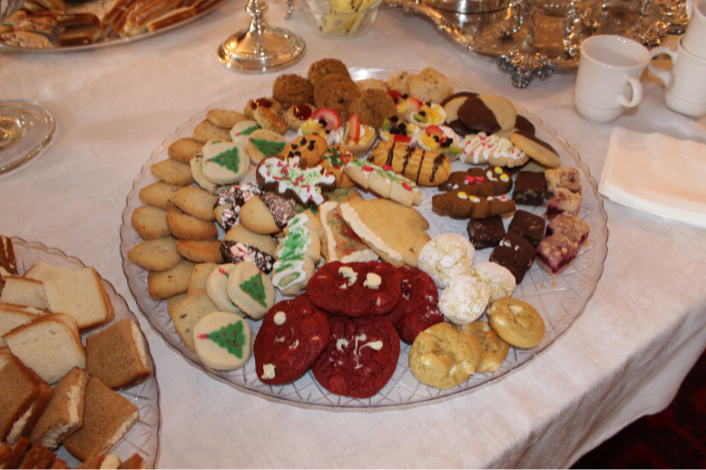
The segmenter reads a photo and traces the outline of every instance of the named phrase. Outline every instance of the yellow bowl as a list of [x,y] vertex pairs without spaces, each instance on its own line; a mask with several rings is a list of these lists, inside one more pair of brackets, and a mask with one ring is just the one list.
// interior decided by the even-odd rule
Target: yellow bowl
[[344,39],[357,37],[369,31],[375,21],[381,0],[337,0],[330,2],[323,0],[299,0],[308,26],[321,36],[334,39]]

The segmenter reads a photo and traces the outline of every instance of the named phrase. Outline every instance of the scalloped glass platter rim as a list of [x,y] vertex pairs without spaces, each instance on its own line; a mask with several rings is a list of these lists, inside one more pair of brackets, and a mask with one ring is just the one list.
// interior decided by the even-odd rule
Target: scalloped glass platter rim
[[13,46],[4,43],[0,41],[0,52],[5,51],[43,53],[53,53],[77,51],[121,45],[132,43],[167,33],[187,25],[197,20],[210,13],[229,0],[220,0],[205,10],[192,17],[157,31],[141,33],[135,36],[120,38],[105,38],[99,42],[92,44],[72,46],[63,46],[48,48],[37,48]]
[[[153,372],[148,379],[133,387],[118,392],[137,406],[138,406],[140,417],[138,422],[110,452],[123,460],[128,458],[137,452],[144,460],[145,468],[156,468],[159,452],[159,437],[161,421],[160,404],[160,394],[153,357],[149,350],[149,345],[145,339],[148,361]],[[44,262],[76,271],[86,267],[79,259],[68,255],[56,248],[49,248],[38,242],[29,242],[16,237],[11,237],[17,259],[18,269],[23,272],[40,260]],[[139,323],[136,317],[130,310],[124,298],[117,293],[111,283],[102,279],[103,285],[111,300],[116,315],[113,321],[98,328],[81,334],[83,345],[87,337],[122,319],[128,318]],[[57,456],[73,468],[80,465],[80,461],[74,457],[62,446],[57,452]]]
[[[242,110],[248,99],[271,95],[271,83],[264,83],[239,91],[212,105],[183,124],[156,149],[135,180],[132,190],[128,196],[121,229],[121,251],[123,258],[123,266],[131,292],[155,331],[188,362],[216,379],[228,384],[241,391],[269,399],[307,408],[334,410],[371,411],[394,408],[404,408],[430,402],[434,402],[475,390],[494,382],[525,365],[540,353],[545,351],[566,332],[583,311],[594,291],[601,274],[607,251],[607,218],[595,181],[575,150],[537,117],[517,106],[518,112],[534,123],[538,137],[552,145],[559,153],[563,166],[573,166],[579,170],[584,186],[580,218],[590,224],[591,232],[573,265],[558,276],[550,276],[535,263],[512,295],[527,301],[536,307],[544,319],[547,329],[544,339],[538,347],[530,350],[511,349],[507,359],[495,373],[474,374],[466,383],[448,390],[438,390],[419,383],[409,369],[408,360],[409,345],[403,343],[396,371],[385,387],[373,397],[366,399],[355,399],[331,394],[316,383],[310,370],[292,384],[274,387],[262,384],[257,378],[253,359],[242,369],[228,372],[209,369],[202,364],[196,355],[183,345],[174,328],[166,308],[166,301],[157,301],[149,297],[147,289],[147,272],[133,264],[127,258],[127,251],[141,241],[131,225],[131,212],[142,204],[139,198],[139,190],[156,181],[150,170],[152,164],[167,158],[167,149],[177,139],[190,137],[195,126],[205,119],[208,110],[217,109]],[[440,233],[453,232],[465,235],[467,222],[437,216],[431,212],[431,197],[437,189],[422,189],[426,193],[422,205],[417,208],[430,223],[429,234],[432,238]],[[387,79],[392,70],[350,68],[351,76],[356,80],[371,78]],[[491,249],[477,251],[476,262],[487,261]],[[464,170],[469,166],[457,161],[452,164],[454,171]],[[542,215],[544,208],[518,207]],[[259,323],[248,320],[254,334],[259,330]],[[463,90],[468,88],[450,79],[455,90]],[[246,182],[254,173],[252,167]],[[485,90],[472,89],[481,94]]]

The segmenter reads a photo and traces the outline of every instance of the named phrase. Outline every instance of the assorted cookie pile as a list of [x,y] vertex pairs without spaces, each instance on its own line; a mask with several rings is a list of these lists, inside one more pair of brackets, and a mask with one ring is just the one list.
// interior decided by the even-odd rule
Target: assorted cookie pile
[[[471,374],[497,371],[511,347],[532,348],[541,345],[545,329],[537,309],[511,295],[535,260],[554,275],[571,265],[590,228],[578,218],[582,189],[578,170],[562,167],[557,151],[535,136],[535,127],[502,97],[454,91],[444,75],[428,67],[419,74],[396,72],[385,81],[370,79],[354,82],[342,61],[326,58],[311,65],[307,76],[281,75],[274,82],[272,96],[250,98],[243,110],[211,110],[189,137],[170,144],[169,158],[150,167],[157,181],[139,191],[144,205],[133,212],[132,225],[143,241],[128,251],[129,260],[147,270],[150,296],[167,300],[167,308],[182,342],[210,368],[228,370],[244,366],[254,352],[258,380],[268,385],[291,383],[310,369],[321,386],[333,394],[359,398],[372,397],[385,386],[397,366],[401,340],[411,345],[408,362],[415,377],[431,387],[448,388],[465,382]],[[455,233],[429,237],[429,222],[415,209],[427,197],[436,215],[468,220],[467,237]],[[489,262],[475,264],[476,250],[493,248]],[[245,317],[262,322],[255,338]],[[452,160],[472,165],[465,171],[452,171]],[[531,206],[547,206],[545,217],[534,215]],[[275,303],[277,290],[286,300]]]

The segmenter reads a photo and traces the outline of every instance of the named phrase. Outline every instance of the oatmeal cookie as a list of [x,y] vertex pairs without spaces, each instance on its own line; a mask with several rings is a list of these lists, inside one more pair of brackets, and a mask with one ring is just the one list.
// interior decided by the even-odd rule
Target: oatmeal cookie
[[313,100],[313,85],[307,79],[295,74],[286,74],[278,76],[273,85],[273,97],[278,101],[286,108],[303,103],[311,103]]
[[339,59],[322,59],[322,60],[312,63],[309,69],[307,77],[312,86],[316,86],[317,82],[327,75],[332,74],[340,74],[350,78],[350,75],[346,66]]
[[389,117],[397,114],[397,107],[393,99],[387,92],[377,89],[369,89],[363,92],[360,96],[353,100],[348,110],[349,115],[358,114],[362,125],[367,125],[376,129],[380,129],[384,120]]
[[332,80],[315,87],[314,92],[314,100],[317,108],[330,108],[336,110],[343,121],[347,120],[349,116],[348,110],[352,102],[361,95],[357,86],[351,81],[334,81]]

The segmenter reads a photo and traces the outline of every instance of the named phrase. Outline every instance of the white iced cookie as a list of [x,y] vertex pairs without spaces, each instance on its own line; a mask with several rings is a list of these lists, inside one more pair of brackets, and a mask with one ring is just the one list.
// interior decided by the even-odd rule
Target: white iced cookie
[[248,140],[252,133],[257,130],[262,128],[254,121],[249,120],[245,121],[242,121],[238,123],[231,129],[230,134],[233,142],[245,148]]
[[498,299],[505,297],[511,297],[516,286],[516,281],[514,275],[505,267],[493,262],[486,262],[478,264],[471,269],[469,274],[488,286],[490,290],[490,298],[489,302],[491,303]]
[[217,184],[233,184],[242,180],[247,173],[250,165],[250,160],[243,146],[231,142],[216,140],[211,140],[204,145],[203,150],[203,158],[201,162],[201,172],[206,179]]
[[468,275],[462,275],[450,281],[439,298],[439,308],[448,320],[455,324],[462,325],[468,324],[478,319],[484,312],[489,302],[490,294],[490,290],[487,285]]
[[228,296],[232,302],[236,304],[243,312],[252,318],[258,320],[262,318],[274,304],[276,293],[274,286],[268,277],[264,274],[253,264],[249,262],[240,262],[230,271],[227,284],[227,290]]
[[242,313],[237,305],[228,297],[227,285],[230,272],[238,265],[234,264],[223,264],[213,269],[207,278],[206,287],[206,292],[218,309],[225,312],[238,313]]
[[467,274],[472,266],[475,259],[475,249],[467,238],[457,234],[440,234],[425,244],[418,256],[418,268],[430,275],[436,284],[438,288],[445,288],[450,280],[458,276]]
[[243,318],[235,313],[225,312],[213,312],[203,317],[196,325],[193,330],[195,346],[195,351],[200,360],[208,367],[218,370],[233,370],[243,367],[248,361],[252,353],[253,343],[253,337],[249,326]]

